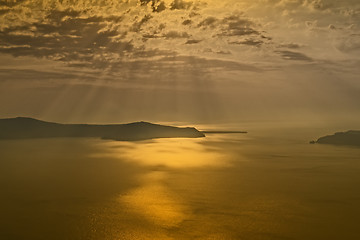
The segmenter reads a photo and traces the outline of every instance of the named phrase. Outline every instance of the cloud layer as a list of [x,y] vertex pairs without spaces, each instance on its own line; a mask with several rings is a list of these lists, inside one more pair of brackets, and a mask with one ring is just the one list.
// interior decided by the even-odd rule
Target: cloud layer
[[[244,64],[255,57],[256,62],[262,60],[255,56],[273,56],[287,60],[308,61],[312,59],[322,60],[325,56],[316,55],[320,43],[329,43],[340,52],[354,56],[350,52],[359,50],[357,21],[360,4],[355,1],[347,1],[295,0],[243,1],[239,3],[235,1],[185,1],[181,0],[165,1],[156,0],[122,1],[70,1],[25,1],[2,1],[0,8],[0,52],[18,56],[31,56],[65,62],[70,66],[100,68],[107,66],[113,67],[128,61],[148,60],[152,61],[169,56],[187,55],[196,57],[239,62]],[[244,52],[243,58],[237,57]],[[291,51],[296,45],[297,51]],[[228,56],[221,54],[227,52]]]

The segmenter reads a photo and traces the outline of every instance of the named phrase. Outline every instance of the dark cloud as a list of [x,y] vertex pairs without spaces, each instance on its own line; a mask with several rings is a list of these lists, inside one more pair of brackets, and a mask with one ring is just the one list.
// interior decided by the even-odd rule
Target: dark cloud
[[218,51],[215,53],[225,55],[229,55],[232,53],[229,51]]
[[313,61],[312,58],[309,57],[302,53],[289,51],[276,51],[276,53],[278,53],[284,58],[282,59],[291,60],[306,61],[310,62]]
[[192,56],[175,56],[171,57],[165,57],[160,60],[160,61],[165,62],[169,64],[174,64],[174,66],[184,66],[184,65],[191,68],[195,68],[202,69],[206,71],[222,70],[237,71],[245,71],[260,72],[262,71],[258,68],[252,65],[248,64],[244,64],[233,61],[224,60],[216,59],[209,59]]
[[287,43],[285,44],[280,44],[279,47],[284,48],[294,49],[298,49],[302,47],[302,45],[295,43]]
[[174,10],[188,10],[195,7],[196,9],[196,7],[193,2],[189,1],[179,0],[175,0],[172,2],[167,6],[164,1],[158,0],[139,0],[141,6],[150,6],[153,12],[161,12],[167,9]]
[[211,28],[215,27],[215,25],[218,21],[218,19],[214,17],[207,17],[198,24],[198,27],[205,27],[203,28],[209,27],[213,27]]
[[187,40],[185,44],[195,44],[200,42],[203,40],[188,39],[190,40]]
[[[61,10],[53,9],[51,10],[50,10],[47,16],[47,20],[48,19],[52,21],[60,21],[65,17],[73,17],[71,18],[78,17],[81,13],[81,11],[77,11],[72,9],[67,9]],[[98,19],[97,20],[98,22]]]
[[175,0],[170,4],[170,8],[171,10],[180,9],[190,9],[193,4],[192,2],[189,2],[181,0]]
[[[264,36],[258,31],[254,28],[258,27],[250,20],[241,15],[231,15],[223,18],[218,18],[211,16],[207,17],[199,22],[197,25],[200,28],[204,29],[211,28],[213,32],[212,37],[233,37],[246,36],[255,35],[261,38],[268,38]],[[246,44],[245,40],[241,41]],[[248,45],[252,45],[250,41]],[[256,40],[259,42],[261,40]]]
[[151,33],[146,33],[142,35],[143,39],[143,41],[147,41],[149,39],[155,39],[161,37],[157,34]]
[[192,20],[188,19],[186,20],[185,20],[181,23],[184,25],[190,25],[192,22]]
[[151,58],[164,56],[166,57],[171,56],[175,56],[177,53],[174,51],[170,50],[166,50],[152,49],[139,48],[134,51],[131,52],[131,56],[134,58]]
[[[102,27],[101,24],[90,24],[85,21],[69,20],[58,25],[39,23],[23,27],[19,27],[5,30],[0,33],[0,42],[1,40],[0,52],[9,53],[15,56],[25,56],[46,57],[52,59],[61,56],[61,60],[78,60],[85,57],[88,61],[96,52],[113,51],[115,50],[119,53],[123,54],[133,49],[133,45],[129,42],[113,41],[112,37],[117,36],[118,32],[109,30],[101,31]],[[37,34],[30,34],[35,26]]]
[[166,8],[165,3],[162,1],[158,1],[158,3],[156,3],[153,7],[153,11],[156,12],[161,12],[165,10]]
[[[87,63],[93,61],[101,56],[115,54],[119,57],[123,57],[129,54],[136,49],[130,41],[121,40],[126,34],[126,32],[120,32],[115,29],[107,28],[107,22],[118,23],[122,21],[122,16],[108,16],[104,17],[93,15],[88,16],[81,11],[70,9],[59,10],[52,9],[47,12],[44,18],[18,26],[9,26],[0,31],[0,53],[6,53],[15,56],[30,56],[66,62],[70,66],[85,66],[79,62]],[[134,24],[139,28],[149,19],[146,16]]]
[[15,7],[17,5],[21,4],[26,1],[28,0],[1,0],[0,3],[0,7],[10,7],[8,8]]
[[151,15],[145,15],[145,16],[141,18],[141,20],[134,23],[133,24],[132,28],[130,30],[134,32],[140,32],[142,26],[149,21],[152,17]]
[[164,2],[159,0],[138,0],[140,1],[140,5],[143,6],[150,5],[152,9],[153,12],[161,12],[165,10],[166,8],[166,6]]
[[236,36],[253,35],[251,34],[257,35],[261,35],[258,31],[254,29],[254,23],[251,21],[242,17],[239,15],[233,15],[222,19],[221,24],[223,25],[221,36]]
[[233,44],[246,45],[254,46],[258,47],[262,45],[264,42],[260,40],[254,39],[247,39],[243,41],[237,41],[229,42],[229,44]]
[[11,10],[9,9],[0,9],[0,16],[5,14],[9,12]]
[[171,31],[163,35],[166,38],[188,38],[191,36],[186,32],[179,32],[175,31]]
[[62,81],[65,79],[77,79],[81,78],[89,80],[93,77],[89,76],[85,76],[82,74],[77,74],[73,72],[58,72],[42,71],[30,69],[0,69],[0,77],[1,81],[30,81],[32,82],[37,81],[41,82],[48,81],[60,80]]

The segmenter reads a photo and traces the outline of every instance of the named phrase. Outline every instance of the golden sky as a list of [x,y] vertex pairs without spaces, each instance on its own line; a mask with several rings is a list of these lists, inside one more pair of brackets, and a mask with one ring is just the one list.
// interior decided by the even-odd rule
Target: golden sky
[[209,1],[157,0],[62,0],[0,0],[0,117],[29,116],[55,121],[74,122],[119,122],[139,120],[193,122],[220,122],[245,120],[312,119],[322,120],[333,118],[338,120],[359,117],[360,85],[358,78],[360,71],[360,2],[356,0],[337,1],[333,0],[215,0]]

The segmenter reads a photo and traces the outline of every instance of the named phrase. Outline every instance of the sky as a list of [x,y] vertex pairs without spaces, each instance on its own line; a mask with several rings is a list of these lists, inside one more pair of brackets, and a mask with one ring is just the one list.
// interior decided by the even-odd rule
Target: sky
[[354,121],[360,117],[360,25],[360,2],[356,0],[221,0],[199,1],[165,0],[4,0],[0,4],[0,117],[28,116],[50,121],[69,122],[108,123],[138,121],[200,123],[255,121]]

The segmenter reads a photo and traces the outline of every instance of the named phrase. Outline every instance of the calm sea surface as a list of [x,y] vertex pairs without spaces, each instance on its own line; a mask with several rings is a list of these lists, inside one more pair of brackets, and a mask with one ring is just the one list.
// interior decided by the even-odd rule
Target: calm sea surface
[[52,240],[61,239],[131,240],[204,239],[211,240],[242,239],[246,240],[271,239],[325,240],[334,239],[360,239],[360,148],[308,144],[309,141],[328,133],[328,129],[280,127],[276,128],[246,128],[249,134],[208,134],[206,138],[196,139],[166,139],[132,142],[121,142],[92,139],[49,139],[0,141],[0,239]]

